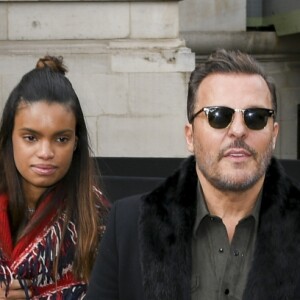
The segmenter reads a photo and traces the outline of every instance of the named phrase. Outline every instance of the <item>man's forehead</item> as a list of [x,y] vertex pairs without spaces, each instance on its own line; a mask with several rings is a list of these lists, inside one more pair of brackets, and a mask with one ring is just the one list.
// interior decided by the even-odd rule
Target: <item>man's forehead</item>
[[198,88],[196,97],[198,102],[216,101],[215,105],[222,105],[219,101],[223,101],[228,102],[228,101],[237,102],[240,100],[248,100],[249,102],[253,102],[253,104],[259,104],[264,101],[267,106],[272,105],[271,93],[267,84],[265,80],[262,76],[257,74],[237,73],[215,73],[207,76],[200,84]]

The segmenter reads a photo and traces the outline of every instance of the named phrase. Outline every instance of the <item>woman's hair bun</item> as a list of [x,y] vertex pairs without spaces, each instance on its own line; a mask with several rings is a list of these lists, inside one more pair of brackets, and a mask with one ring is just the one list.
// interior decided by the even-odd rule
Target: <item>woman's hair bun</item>
[[36,65],[36,68],[39,69],[47,68],[47,67],[56,72],[59,72],[65,75],[66,72],[68,71],[66,67],[63,63],[63,57],[61,56],[57,56],[59,57],[47,55],[44,57],[39,59]]

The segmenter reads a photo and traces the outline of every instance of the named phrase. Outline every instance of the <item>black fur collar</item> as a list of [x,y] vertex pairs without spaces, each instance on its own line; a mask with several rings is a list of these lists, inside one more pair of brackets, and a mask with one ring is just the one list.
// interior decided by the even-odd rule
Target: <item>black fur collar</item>
[[[197,176],[195,166],[195,158],[192,156],[184,161],[180,169],[167,179],[162,185],[142,199],[139,229],[143,280],[145,295],[145,299],[158,300],[186,300],[191,299],[190,292],[191,280],[191,239],[196,210],[196,194]],[[280,164],[273,158],[267,172],[264,185],[262,205],[260,215],[260,223],[254,262],[249,277],[245,299],[279,299],[272,294],[272,298],[259,298],[265,290],[264,286],[266,279],[264,281],[256,274],[260,273],[262,277],[269,274],[270,288],[273,286],[277,294],[278,288],[274,287],[276,281],[279,277],[284,282],[283,275],[275,277],[271,259],[276,259],[278,255],[287,250],[285,246],[291,246],[291,238],[295,238],[293,233],[288,239],[287,234],[296,227],[299,234],[297,246],[293,253],[300,254],[300,192],[286,177]],[[281,273],[289,269],[278,263],[276,267]],[[292,214],[292,221],[288,219],[287,214]],[[299,265],[298,273],[300,274],[300,260],[298,256],[299,263],[294,265]]]

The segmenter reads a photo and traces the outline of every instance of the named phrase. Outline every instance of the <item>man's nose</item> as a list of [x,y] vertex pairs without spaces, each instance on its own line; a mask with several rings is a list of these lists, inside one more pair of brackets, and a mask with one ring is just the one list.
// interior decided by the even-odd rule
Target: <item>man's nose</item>
[[249,129],[245,123],[244,119],[243,112],[239,111],[240,112],[235,112],[232,118],[232,121],[230,125],[229,126],[228,134],[239,138],[243,137],[247,135]]

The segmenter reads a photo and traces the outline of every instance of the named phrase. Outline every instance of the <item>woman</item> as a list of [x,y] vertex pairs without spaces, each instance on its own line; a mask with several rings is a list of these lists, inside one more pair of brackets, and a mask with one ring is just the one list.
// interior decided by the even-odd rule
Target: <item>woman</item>
[[84,297],[90,272],[93,264],[98,243],[103,230],[103,220],[106,210],[103,204],[105,200],[94,181],[95,168],[91,159],[87,130],[79,100],[70,82],[65,76],[66,69],[61,57],[46,56],[38,61],[36,68],[24,75],[20,82],[13,90],[8,99],[3,112],[0,130],[0,284],[0,299],[80,299]]

